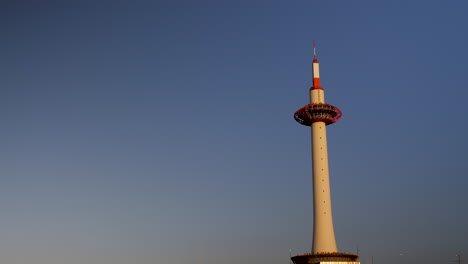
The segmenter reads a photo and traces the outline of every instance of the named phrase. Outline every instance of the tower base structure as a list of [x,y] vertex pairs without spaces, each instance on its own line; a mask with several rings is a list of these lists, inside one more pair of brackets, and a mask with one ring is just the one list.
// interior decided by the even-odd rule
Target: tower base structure
[[360,264],[358,256],[353,254],[345,253],[308,253],[310,254],[298,255],[291,258],[294,264]]

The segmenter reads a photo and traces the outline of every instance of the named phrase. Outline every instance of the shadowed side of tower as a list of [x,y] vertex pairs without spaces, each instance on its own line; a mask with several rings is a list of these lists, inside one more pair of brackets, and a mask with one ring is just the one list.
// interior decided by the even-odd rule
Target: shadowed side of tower
[[311,127],[312,157],[313,196],[314,220],[312,253],[303,255],[294,256],[290,259],[296,264],[305,264],[333,262],[359,263],[358,256],[346,253],[338,253],[334,232],[331,201],[328,160],[327,137],[327,126],[336,122],[341,118],[342,112],[336,107],[329,104],[325,103],[324,88],[320,86],[320,80],[319,63],[316,56],[315,41],[314,44],[314,57],[312,65],[313,84],[309,91],[310,99],[310,103],[296,111],[294,115],[296,121],[303,125]]

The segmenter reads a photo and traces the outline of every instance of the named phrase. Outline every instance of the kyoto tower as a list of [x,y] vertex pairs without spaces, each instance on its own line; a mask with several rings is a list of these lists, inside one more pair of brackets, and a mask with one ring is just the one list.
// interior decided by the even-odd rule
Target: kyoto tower
[[333,263],[359,263],[358,256],[353,254],[345,253],[338,253],[333,225],[328,162],[327,137],[326,129],[328,125],[335,123],[341,118],[342,112],[336,107],[326,103],[325,104],[324,89],[320,84],[319,63],[316,54],[316,46],[314,40],[314,56],[312,66],[313,84],[309,91],[310,99],[310,104],[306,105],[295,112],[294,117],[296,121],[303,125],[311,127],[313,182],[313,205],[314,215],[313,238],[312,252],[302,255],[292,257],[291,260],[296,264]]

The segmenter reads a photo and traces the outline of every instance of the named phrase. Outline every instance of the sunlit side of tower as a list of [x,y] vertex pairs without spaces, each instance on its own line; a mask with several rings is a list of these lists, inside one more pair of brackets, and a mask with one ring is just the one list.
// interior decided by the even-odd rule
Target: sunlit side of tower
[[327,139],[327,126],[336,122],[341,118],[342,112],[336,107],[329,104],[325,103],[324,88],[320,86],[320,80],[319,63],[316,54],[315,41],[314,44],[314,57],[312,65],[313,84],[309,91],[310,97],[310,103],[296,111],[294,117],[296,121],[303,125],[311,127],[312,154],[313,176],[313,195],[314,215],[313,238],[312,252],[310,254],[300,255],[291,258],[295,264],[306,264],[331,262],[350,263],[359,263],[357,255],[342,253],[338,253],[335,237],[333,223],[331,201],[328,160]]

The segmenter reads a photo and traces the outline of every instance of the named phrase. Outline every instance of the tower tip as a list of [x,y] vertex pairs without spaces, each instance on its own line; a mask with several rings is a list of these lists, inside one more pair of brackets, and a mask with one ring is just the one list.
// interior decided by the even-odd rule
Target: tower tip
[[314,55],[313,62],[318,62],[318,60],[316,56],[316,40],[313,40],[313,53]]

